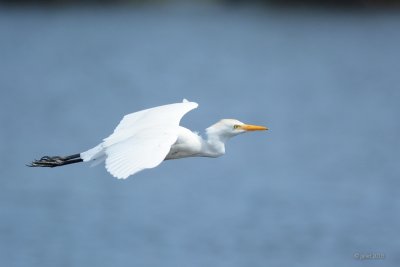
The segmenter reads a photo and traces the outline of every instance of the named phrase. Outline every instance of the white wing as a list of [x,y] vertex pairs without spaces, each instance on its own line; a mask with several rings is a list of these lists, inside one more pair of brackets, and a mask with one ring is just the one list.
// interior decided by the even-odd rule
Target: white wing
[[191,110],[197,108],[198,104],[194,102],[183,102],[152,108],[129,114],[124,117],[114,131],[109,137],[105,138],[101,146],[106,155],[105,164],[108,171],[115,177],[124,179],[144,169],[156,167],[164,160],[170,150],[171,146],[176,142],[178,135],[179,124],[182,117]]

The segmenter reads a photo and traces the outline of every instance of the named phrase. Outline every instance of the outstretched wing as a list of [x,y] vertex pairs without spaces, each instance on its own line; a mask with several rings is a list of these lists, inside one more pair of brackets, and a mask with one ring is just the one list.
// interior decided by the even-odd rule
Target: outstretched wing
[[183,102],[152,108],[129,114],[124,117],[111,135],[103,140],[102,146],[106,155],[105,165],[107,170],[115,177],[124,179],[144,169],[156,167],[165,159],[171,147],[177,141],[179,124],[182,117],[191,110],[197,108],[198,104],[194,102]]

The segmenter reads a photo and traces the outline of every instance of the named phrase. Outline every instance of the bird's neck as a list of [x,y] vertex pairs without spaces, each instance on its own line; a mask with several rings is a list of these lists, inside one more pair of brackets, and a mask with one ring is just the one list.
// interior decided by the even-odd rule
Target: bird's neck
[[225,142],[230,138],[214,134],[208,133],[207,136],[208,136],[207,140],[204,140],[203,146],[204,156],[211,157],[218,157],[224,154],[225,154]]

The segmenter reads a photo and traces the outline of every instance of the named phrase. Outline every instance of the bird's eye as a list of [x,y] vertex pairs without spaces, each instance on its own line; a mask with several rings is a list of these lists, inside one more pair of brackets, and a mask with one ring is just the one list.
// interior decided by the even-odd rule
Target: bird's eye
[[234,125],[233,128],[235,129],[237,129],[241,126],[237,125]]

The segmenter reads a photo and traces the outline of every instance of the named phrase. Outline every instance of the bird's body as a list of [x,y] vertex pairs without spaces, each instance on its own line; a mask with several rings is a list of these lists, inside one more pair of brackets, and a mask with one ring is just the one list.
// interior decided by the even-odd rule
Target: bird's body
[[224,119],[206,129],[207,139],[204,139],[199,135],[179,125],[181,118],[191,110],[197,108],[198,104],[184,100],[183,102],[161,106],[132,113],[125,116],[110,136],[104,139],[102,143],[82,153],[64,157],[50,157],[46,156],[39,160],[32,162],[31,167],[55,167],[83,161],[97,164],[105,161],[106,169],[115,177],[124,179],[144,169],[156,167],[161,161],[189,157],[217,157],[225,154],[225,142],[230,138],[236,135],[247,131],[266,130],[266,126],[246,125],[239,121],[231,119]]
[[170,150],[165,159],[165,160],[185,158],[186,157],[190,157],[201,156],[202,148],[204,145],[204,141],[202,137],[186,128],[179,125],[178,132],[178,137],[175,143],[171,146]]

